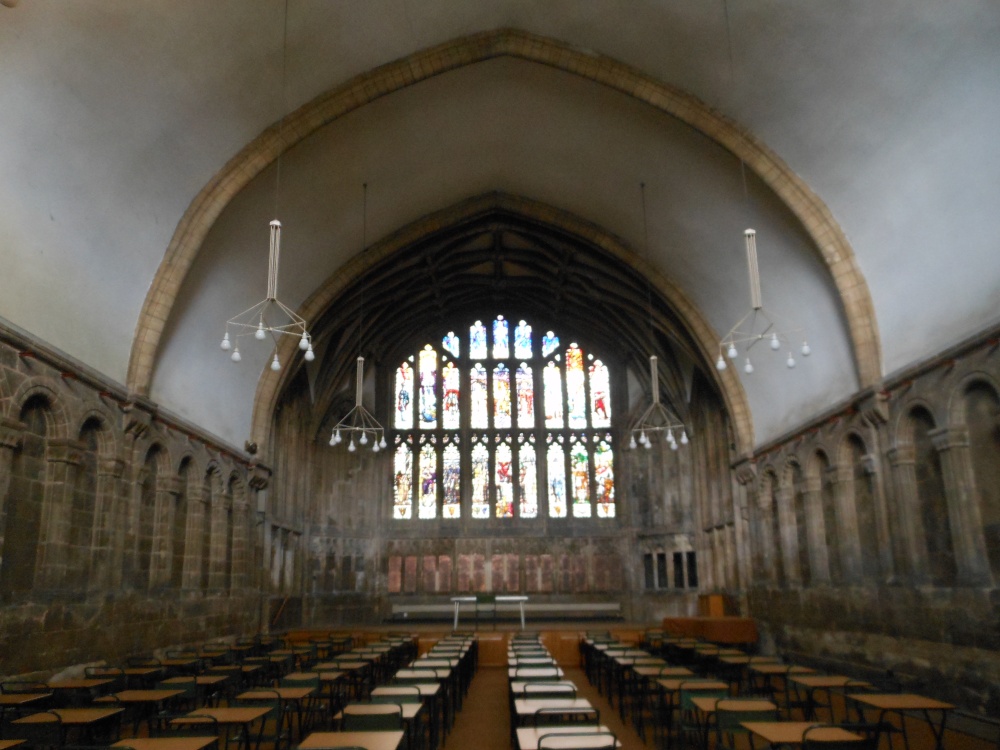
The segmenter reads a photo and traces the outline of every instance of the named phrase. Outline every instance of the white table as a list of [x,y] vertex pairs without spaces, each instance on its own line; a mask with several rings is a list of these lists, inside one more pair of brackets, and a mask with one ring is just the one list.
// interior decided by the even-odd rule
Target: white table
[[[523,595],[498,595],[492,598],[493,604],[516,603],[519,605],[519,610],[521,626],[521,630],[525,630],[525,613],[524,604],[528,601],[528,597]],[[451,597],[454,607],[454,618],[453,629],[458,630],[460,606],[464,603],[478,604],[480,600],[475,596]],[[495,607],[494,609],[494,618],[495,616]]]

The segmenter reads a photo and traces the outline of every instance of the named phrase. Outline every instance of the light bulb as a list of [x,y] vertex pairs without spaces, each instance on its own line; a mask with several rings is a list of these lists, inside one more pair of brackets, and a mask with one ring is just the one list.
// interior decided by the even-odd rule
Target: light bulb
[[633,431],[631,438],[628,448],[633,451],[637,446],[637,445],[634,432]]
[[646,446],[648,441],[647,435],[646,434],[644,430],[640,433],[639,442],[641,445]]
[[348,447],[348,451],[352,453],[356,451],[356,447],[353,438],[353,436]]
[[727,355],[730,359],[734,359],[738,356],[738,352],[734,344],[731,342],[727,351]]
[[682,431],[681,436],[680,443],[683,445],[687,445],[689,442],[688,435],[687,437],[686,431]]
[[380,447],[378,443],[374,441],[373,440],[372,452],[374,453],[378,453],[380,449]]
[[271,370],[276,372],[280,370],[281,366],[280,362],[276,353],[275,354],[272,361],[270,367]]
[[259,323],[258,327],[255,332],[254,335],[257,340],[264,340],[266,336],[262,320]]
[[789,353],[786,363],[787,367],[790,369],[794,368],[796,363],[793,354]]
[[311,362],[315,359],[315,355],[311,345],[305,350],[304,358],[307,362]]
[[770,342],[770,349],[777,351],[780,347],[780,342],[778,338],[776,333],[773,333]]
[[717,370],[721,372],[727,369],[726,363],[721,352],[715,365]]
[[232,346],[229,335],[228,330],[224,335],[224,337],[220,345],[221,349],[228,351],[232,348]]
[[337,443],[337,437],[335,432],[332,432],[329,441],[329,445],[334,447]]
[[237,363],[241,361],[241,356],[238,347],[234,348],[230,357],[232,361]]
[[678,445],[676,441],[670,443],[670,447],[672,451],[677,451],[678,449]]
[[811,353],[811,349],[806,340],[804,340],[801,348],[801,352],[802,356],[809,356]]
[[751,374],[754,370],[754,369],[748,357],[744,367],[744,372],[747,374]]
[[336,445],[341,443],[342,442],[342,438],[339,429],[334,432],[334,444]]
[[368,441],[368,438],[366,432],[362,432],[359,441],[360,445],[367,445]]
[[668,428],[667,434],[666,437],[667,441],[668,441],[672,443],[675,441],[671,428]]
[[298,345],[300,350],[306,351],[311,348],[307,333],[303,333],[301,337]]
[[379,447],[383,449],[387,447],[387,444],[383,435],[380,440],[379,443]]
[[650,450],[652,446],[652,442],[650,441],[648,437],[647,437],[643,445],[648,450]]

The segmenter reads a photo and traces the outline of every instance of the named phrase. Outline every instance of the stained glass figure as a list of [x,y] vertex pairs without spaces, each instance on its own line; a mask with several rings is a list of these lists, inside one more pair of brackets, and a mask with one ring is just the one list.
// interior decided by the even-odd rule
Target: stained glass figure
[[442,369],[443,396],[442,401],[442,420],[444,429],[458,429],[460,425],[460,369],[452,362],[448,362]]
[[595,360],[589,369],[590,376],[591,410],[591,426],[597,428],[605,428],[610,427],[611,419],[609,376],[608,369],[600,360]]
[[437,376],[437,352],[428,344],[419,354],[420,402],[419,408],[420,414],[420,427],[426,429],[433,429],[437,427],[437,409],[435,389]]
[[461,513],[460,482],[460,471],[461,459],[458,447],[454,444],[449,444],[444,448],[443,457],[442,475],[443,495],[442,516],[446,519],[460,518]]
[[513,487],[512,464],[512,452],[509,443],[503,441],[496,447],[495,461],[496,511],[496,518],[508,518],[513,516]]
[[422,519],[431,519],[436,517],[437,513],[437,452],[431,444],[425,444],[421,449],[419,457],[419,477],[420,481],[418,501],[419,505],[418,515]]
[[515,328],[514,337],[514,357],[520,360],[530,359],[532,356],[532,327],[522,319]]
[[547,467],[549,516],[555,518],[564,518],[567,514],[565,457],[562,445],[558,441],[554,441],[549,444],[547,451]]
[[511,410],[510,372],[504,364],[499,364],[493,371],[494,426],[494,428],[510,428],[512,415]]
[[442,339],[442,347],[454,357],[460,357],[460,339],[453,331],[449,331]]
[[532,368],[525,363],[521,363],[515,372],[515,378],[517,401],[518,426],[522,428],[531,428],[535,427],[534,404],[534,388]]
[[489,424],[489,418],[487,396],[487,372],[481,363],[475,363],[470,372],[470,423],[472,428],[487,428]]
[[595,479],[597,499],[597,517],[602,518],[613,518],[615,514],[613,451],[610,444],[610,436],[606,436],[605,439],[600,440],[594,450],[594,457]]
[[574,343],[566,351],[566,382],[568,427],[575,429],[585,428],[587,424],[584,365],[583,360],[583,353]]
[[502,316],[498,316],[493,325],[493,357],[496,359],[506,359],[509,355],[509,334],[508,323]]
[[543,371],[544,406],[545,410],[545,428],[563,428],[562,372],[554,362],[549,362]]
[[400,442],[396,450],[394,458],[394,496],[393,519],[412,519],[412,452],[410,446],[407,442]]
[[518,484],[520,503],[518,515],[522,518],[536,518],[538,513],[536,451],[532,441],[521,439],[518,446]]
[[580,440],[573,444],[570,455],[572,483],[573,516],[579,518],[591,518],[590,486],[588,453],[588,448]]
[[397,370],[396,375],[395,402],[395,413],[394,426],[398,429],[412,429],[413,425],[413,370],[407,362],[403,362]]
[[476,519],[489,518],[489,451],[483,443],[478,443],[472,448],[471,461],[471,480],[472,496],[471,501],[472,517]]
[[470,328],[470,336],[469,357],[472,359],[482,359],[486,358],[488,353],[487,349],[486,334],[485,328],[481,322],[477,320]]
[[551,330],[542,336],[542,356],[546,357],[558,348],[560,344],[559,338]]

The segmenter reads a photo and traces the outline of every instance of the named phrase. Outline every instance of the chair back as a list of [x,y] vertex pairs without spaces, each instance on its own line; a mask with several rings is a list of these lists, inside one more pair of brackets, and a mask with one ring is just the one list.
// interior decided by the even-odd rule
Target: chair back
[[516,667],[513,679],[517,681],[538,682],[552,681],[560,679],[559,671],[557,667],[544,667],[531,666],[527,667]]
[[393,682],[397,684],[406,684],[435,683],[439,682],[436,672],[432,670],[410,669],[398,670],[393,678]]
[[401,730],[403,726],[403,709],[399,703],[370,703],[368,704],[349,704],[342,709],[344,731],[382,731]]
[[539,739],[538,750],[612,750],[619,745],[616,736],[611,731],[602,732],[564,732],[543,734]]
[[539,681],[525,684],[524,689],[524,699],[528,700],[535,699],[575,699],[577,696],[576,686],[570,682],[551,682]]
[[682,712],[693,712],[696,708],[691,699],[696,697],[713,698],[721,700],[727,698],[729,694],[728,688],[720,688],[715,681],[700,679],[694,679],[681,682],[679,693],[679,707]]
[[598,726],[600,722],[599,710],[593,707],[587,708],[583,707],[577,708],[561,708],[554,707],[537,709],[533,714],[534,726],[538,727],[545,726],[556,726],[570,724],[577,724]]
[[392,686],[393,692],[390,694],[380,695],[373,692],[370,699],[374,703],[394,703],[398,704],[409,703],[420,703],[423,699],[421,695],[420,690],[416,685],[400,685],[396,686]]

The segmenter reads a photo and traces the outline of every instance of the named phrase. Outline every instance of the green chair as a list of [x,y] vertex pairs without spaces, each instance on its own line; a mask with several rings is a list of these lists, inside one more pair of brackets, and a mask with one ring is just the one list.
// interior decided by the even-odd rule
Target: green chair
[[366,704],[349,704],[342,709],[342,727],[344,731],[390,731],[403,729],[403,707],[398,703],[370,703]]

